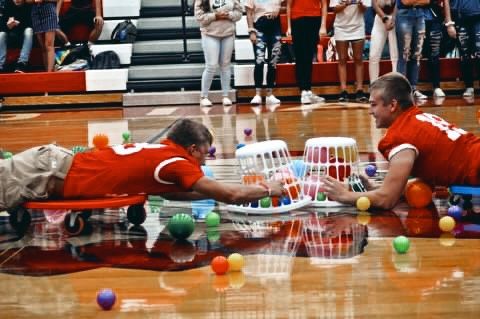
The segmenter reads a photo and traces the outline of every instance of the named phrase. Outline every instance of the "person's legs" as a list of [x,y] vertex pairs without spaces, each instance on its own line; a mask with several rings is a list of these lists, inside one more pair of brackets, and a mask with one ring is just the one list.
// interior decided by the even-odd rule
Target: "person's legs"
[[33,32],[32,28],[27,28],[24,30],[23,37],[23,42],[19,58],[18,59],[18,63],[22,63],[27,64],[28,62],[32,47],[33,41]]
[[55,57],[54,44],[55,34],[55,30],[51,30],[53,31],[47,31],[45,34],[45,38],[46,58],[47,59],[46,64],[47,72],[53,72],[54,68]]
[[369,57],[369,78],[371,84],[379,77],[379,64],[384,46],[387,38],[387,32],[379,16],[375,16],[375,17],[371,33],[371,37]]
[[268,35],[256,24],[257,34],[257,43],[253,44],[255,59],[254,75],[255,89],[260,90],[263,85],[264,76],[264,72],[263,72],[266,55]]
[[355,67],[356,87],[356,91],[362,91],[363,89],[363,57],[364,39],[359,40],[351,41],[352,46],[354,63]]
[[402,74],[406,76],[407,72],[407,63],[410,57],[411,53],[412,34],[413,30],[413,24],[408,16],[404,16],[398,13],[396,21],[396,31],[398,48],[399,56],[397,66],[397,71]]
[[338,70],[341,90],[346,92],[347,88],[347,65],[348,55],[349,41],[344,41],[336,40],[336,48],[338,55]]
[[45,33],[36,33],[37,41],[41,49],[42,53],[42,57],[44,68],[48,67],[47,66],[47,53],[45,43]]
[[[231,59],[234,47],[234,35],[227,37],[221,39],[219,61],[220,69],[220,73],[222,92],[223,97],[228,97],[230,89],[231,77]],[[232,104],[231,103],[223,103],[226,104]]]
[[388,32],[388,36],[389,52],[392,65],[392,72],[397,72],[397,66],[399,57],[399,53],[397,40],[396,31],[397,30],[393,29],[389,31]]
[[426,24],[428,35],[428,42],[430,50],[429,61],[430,74],[432,83],[434,90],[434,96],[441,97],[445,95],[440,88],[440,48],[441,42],[443,35],[442,25],[441,20],[434,19],[430,21]]
[[422,56],[422,52],[425,36],[425,21],[423,16],[415,18],[414,30],[412,40],[412,54],[411,58],[407,61],[407,76],[412,86],[412,88],[415,92],[418,81],[420,66],[420,61]]
[[202,34],[202,46],[204,54],[205,62],[205,69],[202,75],[201,86],[201,98],[208,98],[208,93],[211,86],[212,81],[218,66],[219,57],[220,53],[220,42],[217,38]]
[[7,47],[7,36],[6,32],[0,32],[0,71],[2,71],[3,70],[6,59]]

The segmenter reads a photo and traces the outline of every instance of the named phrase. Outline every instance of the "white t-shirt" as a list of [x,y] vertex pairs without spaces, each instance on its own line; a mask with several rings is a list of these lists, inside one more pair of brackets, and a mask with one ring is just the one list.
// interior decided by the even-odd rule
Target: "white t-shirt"
[[234,1],[232,0],[210,0],[210,7],[212,12],[225,11],[232,11],[234,7]]
[[[354,40],[365,39],[365,33],[364,14],[359,9],[357,4],[349,4],[343,11],[336,14],[334,24],[334,37],[336,41],[345,41]],[[330,7],[335,7],[340,1],[338,0],[330,0]],[[366,1],[362,2],[367,5]],[[371,4],[370,2],[367,4]]]
[[261,17],[265,15],[278,15],[279,11],[280,11],[281,5],[282,0],[245,0],[244,5],[246,7],[250,8],[254,10],[254,22],[255,22]]

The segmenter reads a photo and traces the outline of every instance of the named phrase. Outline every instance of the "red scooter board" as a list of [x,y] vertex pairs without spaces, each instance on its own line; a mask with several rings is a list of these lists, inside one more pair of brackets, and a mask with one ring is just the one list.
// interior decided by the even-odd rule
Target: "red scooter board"
[[9,220],[13,228],[18,229],[25,229],[30,224],[31,218],[29,210],[67,210],[72,211],[65,216],[64,225],[68,234],[73,235],[79,235],[83,230],[87,220],[90,216],[93,209],[119,208],[128,206],[127,211],[127,218],[129,222],[135,225],[140,225],[146,220],[146,212],[144,208],[144,204],[147,199],[147,195],[131,195],[129,196],[109,197],[94,199],[59,200],[31,201],[24,203],[23,206],[14,211],[9,212],[10,216]]

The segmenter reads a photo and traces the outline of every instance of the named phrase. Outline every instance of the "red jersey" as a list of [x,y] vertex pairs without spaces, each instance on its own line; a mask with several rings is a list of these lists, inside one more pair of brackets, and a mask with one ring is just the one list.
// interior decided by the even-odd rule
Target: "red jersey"
[[101,150],[75,154],[72,165],[65,179],[64,188],[64,198],[97,198],[111,195],[136,194],[161,195],[163,193],[189,191],[192,187],[204,174],[201,169],[199,162],[193,157],[189,155],[185,149],[169,140],[165,140],[160,144],[149,144],[145,143],[118,145]]
[[413,149],[416,153],[416,158],[411,175],[419,178],[432,185],[448,186],[454,184],[480,185],[480,138],[459,128],[432,114],[422,112],[418,107],[411,107],[395,120],[379,143],[378,150],[389,160],[402,149]]
[[297,19],[303,17],[321,17],[321,0],[293,0],[291,6],[291,20]]

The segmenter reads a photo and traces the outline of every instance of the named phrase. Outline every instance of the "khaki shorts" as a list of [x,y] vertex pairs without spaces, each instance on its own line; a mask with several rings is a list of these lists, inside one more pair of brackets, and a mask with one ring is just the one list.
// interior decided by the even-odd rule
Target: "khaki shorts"
[[26,201],[44,199],[48,198],[52,193],[56,179],[64,179],[71,165],[73,155],[70,150],[51,144],[29,149],[21,153],[15,155],[9,159],[0,160],[0,211],[14,209]]

